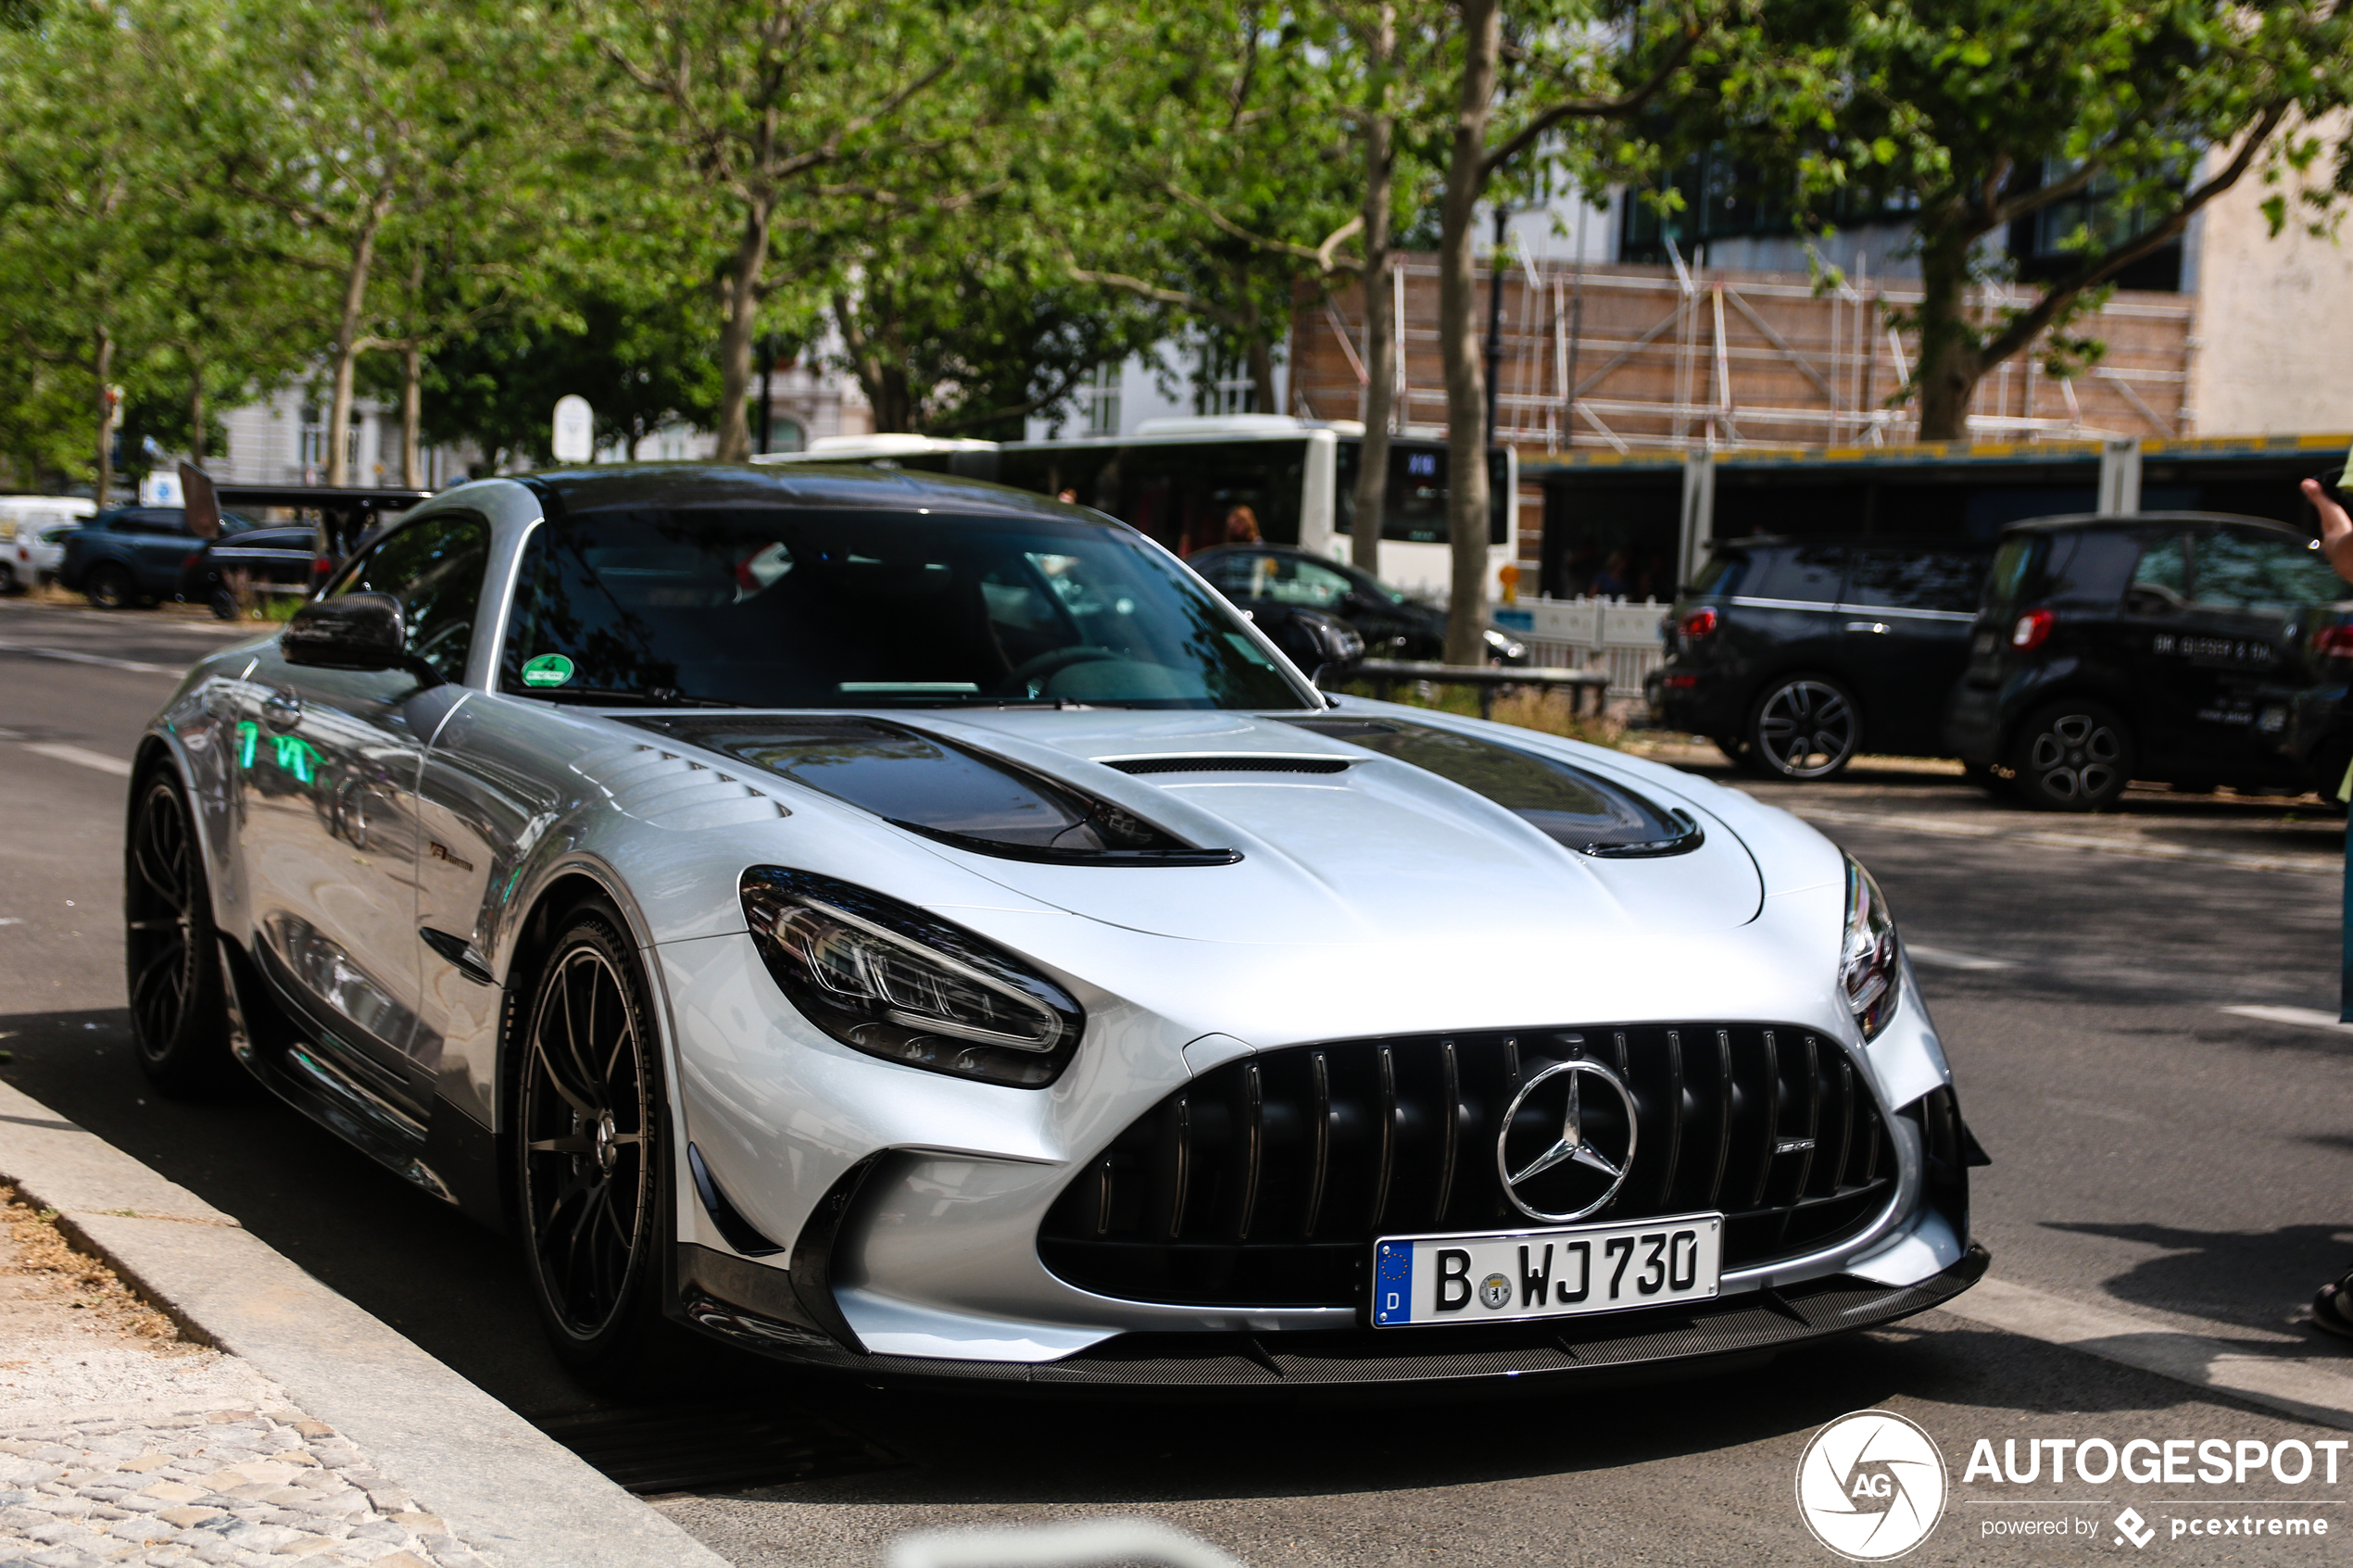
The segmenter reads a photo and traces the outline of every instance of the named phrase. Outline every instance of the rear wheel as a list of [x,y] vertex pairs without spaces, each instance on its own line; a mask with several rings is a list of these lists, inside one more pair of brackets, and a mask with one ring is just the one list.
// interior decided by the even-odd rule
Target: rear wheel
[[617,912],[593,901],[573,910],[541,971],[522,1038],[514,1149],[521,1236],[541,1317],[561,1358],[579,1369],[610,1370],[648,1344],[658,1329],[661,1252],[669,1229],[662,1209],[667,1125],[646,981]]
[[236,597],[226,586],[218,586],[213,591],[208,600],[208,607],[217,619],[225,621],[234,621],[240,619],[241,609]]
[[2098,703],[2078,700],[2053,704],[2034,713],[2020,729],[2011,752],[2017,795],[2029,805],[2044,809],[2083,812],[2103,810],[2112,807],[2129,784],[2136,758],[2128,728],[2119,715]]
[[1860,747],[1861,718],[1850,693],[1835,682],[1820,676],[1791,676],[1775,682],[1765,690],[1753,710],[1745,737],[1748,743],[1744,760],[1766,774],[1793,780],[1816,780],[1831,777],[1844,768]]
[[129,608],[137,602],[136,585],[129,571],[118,564],[102,564],[93,569],[86,581],[84,592],[87,598],[95,607],[108,609]]
[[13,595],[24,590],[25,584],[17,575],[12,564],[0,561],[0,596]]
[[168,769],[150,773],[141,786],[126,848],[126,969],[134,1048],[140,1067],[160,1090],[177,1098],[214,1094],[236,1082],[222,988],[223,977],[202,857],[185,796]]

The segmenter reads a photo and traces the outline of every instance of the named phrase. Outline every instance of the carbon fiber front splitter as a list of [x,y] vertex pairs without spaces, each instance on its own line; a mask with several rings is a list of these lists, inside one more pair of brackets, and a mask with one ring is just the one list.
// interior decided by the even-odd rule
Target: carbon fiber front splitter
[[1778,1352],[1901,1320],[1958,1296],[1986,1273],[1991,1254],[1974,1242],[1955,1265],[1912,1286],[1890,1287],[1843,1275],[1775,1290],[1743,1294],[1697,1309],[1662,1309],[1530,1325],[1311,1333],[1126,1334],[1062,1360],[1040,1363],[966,1361],[862,1353],[814,1331],[815,1324],[772,1318],[754,1305],[724,1299],[730,1271],[683,1269],[683,1313],[698,1327],[769,1356],[852,1373],[873,1382],[1017,1385],[1035,1391],[1226,1395],[1324,1390],[1468,1392],[1573,1379],[1641,1380],[1759,1364]]

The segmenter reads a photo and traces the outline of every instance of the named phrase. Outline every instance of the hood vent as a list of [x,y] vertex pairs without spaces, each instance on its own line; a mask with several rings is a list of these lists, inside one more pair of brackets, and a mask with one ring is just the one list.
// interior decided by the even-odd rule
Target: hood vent
[[1315,774],[1338,774],[1354,764],[1353,759],[1326,757],[1297,757],[1260,754],[1202,756],[1161,755],[1148,757],[1097,759],[1103,765],[1130,775],[1212,772],[1248,772]]
[[652,825],[677,831],[737,826],[790,816],[788,809],[760,790],[726,773],[655,746],[639,744],[627,752],[600,759],[582,769],[604,786],[617,809]]
[[1608,859],[1653,858],[1688,853],[1704,843],[1704,833],[1692,812],[1662,807],[1626,786],[1557,759],[1472,735],[1396,719],[1311,718],[1282,721],[1432,772],[1513,812],[1564,847],[1591,857]]
[[1226,865],[1242,859],[1235,849],[1194,846],[1117,804],[1000,757],[883,720],[843,716],[755,715],[736,718],[649,716],[624,721],[783,777],[874,814],[907,831],[970,852],[1044,863],[1081,865]]

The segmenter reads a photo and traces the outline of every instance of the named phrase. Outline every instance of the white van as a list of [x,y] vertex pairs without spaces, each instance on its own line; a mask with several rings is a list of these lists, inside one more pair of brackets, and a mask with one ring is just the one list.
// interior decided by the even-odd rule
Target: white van
[[94,501],[85,497],[31,495],[0,495],[0,593],[17,593],[36,585],[57,571],[62,553],[57,530],[79,526],[95,514]]

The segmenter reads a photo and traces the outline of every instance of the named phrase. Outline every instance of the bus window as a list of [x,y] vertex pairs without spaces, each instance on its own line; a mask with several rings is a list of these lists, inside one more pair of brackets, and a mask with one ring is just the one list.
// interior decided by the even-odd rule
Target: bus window
[[[1382,519],[1382,537],[1387,540],[1417,543],[1443,543],[1450,537],[1446,515],[1449,449],[1440,443],[1393,441],[1389,455],[1389,475]],[[1336,532],[1345,534],[1353,532],[1354,493],[1362,448],[1362,440],[1343,439],[1337,445]],[[1507,458],[1501,449],[1490,449],[1490,545],[1507,544],[1512,506]]]
[[1071,491],[1077,501],[1127,522],[1182,557],[1227,543],[1227,520],[1233,507],[1248,506],[1256,521],[1261,543],[1296,545],[1299,541],[1307,448],[1305,440],[1219,441],[1009,446],[1000,456],[999,480],[1049,496]]

